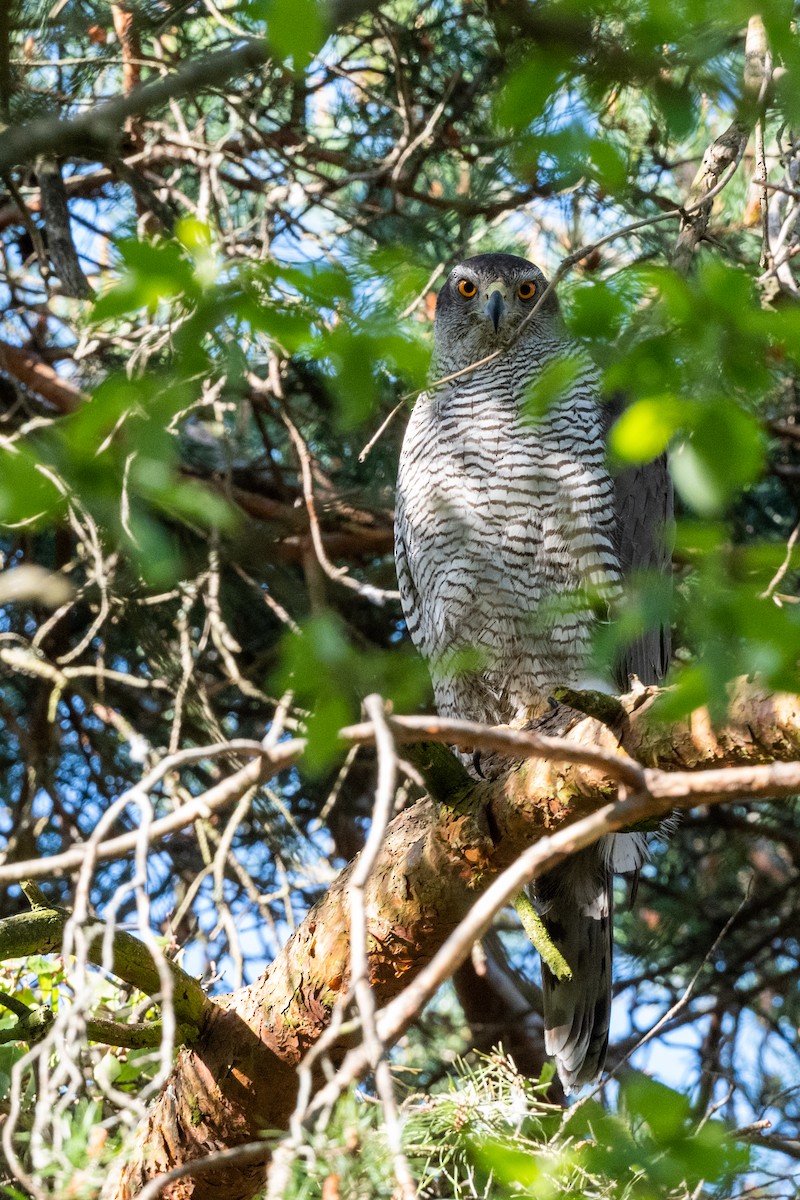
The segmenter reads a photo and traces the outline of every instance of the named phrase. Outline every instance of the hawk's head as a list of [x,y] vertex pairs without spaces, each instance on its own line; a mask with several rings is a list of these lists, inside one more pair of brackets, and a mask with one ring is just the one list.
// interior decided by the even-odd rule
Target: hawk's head
[[[503,253],[487,253],[465,259],[454,267],[438,295],[434,328],[437,362],[455,369],[468,364],[509,343],[547,285],[547,281],[539,268],[522,257]],[[558,312],[558,302],[552,292],[526,327],[523,336],[535,337],[540,321],[550,321]]]

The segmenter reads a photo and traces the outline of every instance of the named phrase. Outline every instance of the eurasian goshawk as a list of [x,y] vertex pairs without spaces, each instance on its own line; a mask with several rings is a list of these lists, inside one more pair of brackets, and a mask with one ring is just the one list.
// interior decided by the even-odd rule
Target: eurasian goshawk
[[[612,479],[606,465],[606,435],[611,413],[599,398],[597,374],[583,350],[566,334],[553,293],[530,315],[547,282],[537,266],[514,255],[495,253],[468,258],[453,269],[437,298],[432,379],[450,376],[500,350],[500,355],[449,382],[437,384],[417,401],[405,436],[398,475],[396,522],[396,566],[408,632],[430,667],[438,710],[441,715],[522,726],[543,714],[554,688],[579,685],[586,669],[593,623],[612,599],[624,571],[647,567],[665,570],[668,555],[661,532],[671,513],[671,492],[663,460]],[[614,835],[572,858],[537,882],[535,894],[550,935],[572,968],[572,979],[558,981],[543,964],[546,1044],[566,1088],[596,1079],[604,1063],[608,1041],[612,959],[612,873],[637,870],[645,850],[642,835]],[[668,630],[657,630],[640,640],[618,667],[618,686],[626,688],[631,671],[645,684],[662,678],[669,656]],[[531,394],[538,378],[556,382],[559,371],[567,385],[540,420],[531,415]]]

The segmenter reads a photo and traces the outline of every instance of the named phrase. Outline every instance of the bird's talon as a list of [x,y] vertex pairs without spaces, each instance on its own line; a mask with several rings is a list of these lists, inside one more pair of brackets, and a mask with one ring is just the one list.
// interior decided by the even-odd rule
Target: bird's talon
[[484,779],[486,778],[481,768],[481,750],[475,750],[473,754],[472,763],[474,770],[480,779]]

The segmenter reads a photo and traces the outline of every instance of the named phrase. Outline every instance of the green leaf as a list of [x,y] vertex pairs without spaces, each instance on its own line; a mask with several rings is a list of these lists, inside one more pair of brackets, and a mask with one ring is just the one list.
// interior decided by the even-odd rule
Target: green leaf
[[720,515],[725,506],[726,492],[707,469],[707,463],[688,440],[675,450],[670,459],[670,471],[676,488],[684,502],[698,513],[710,517]]
[[683,1135],[691,1114],[690,1104],[686,1096],[639,1072],[633,1072],[623,1080],[620,1090],[622,1103],[630,1114],[641,1118],[646,1122],[657,1141],[669,1145]]
[[568,1152],[563,1152],[554,1160],[552,1156],[537,1156],[498,1139],[488,1139],[469,1142],[470,1156],[489,1177],[493,1177],[502,1185],[510,1189],[510,1194],[535,1195],[538,1200],[553,1200],[562,1194],[560,1177],[567,1172],[571,1157]]
[[145,581],[153,587],[164,587],[173,585],[180,576],[182,564],[176,538],[139,503],[132,505],[128,518],[125,540]]
[[671,457],[671,471],[675,485],[685,503],[701,515],[709,517],[720,515],[741,490],[756,480],[762,469],[764,457],[764,436],[757,419],[734,403],[722,399],[694,406],[691,437]]
[[687,83],[680,84],[660,74],[654,81],[653,90],[656,102],[663,116],[665,126],[672,138],[680,139],[689,137],[697,129],[701,110],[694,92]]
[[[8,1043],[0,1046],[0,1101],[5,1101],[9,1093],[11,1081],[11,1075],[14,1065],[28,1050],[27,1046]],[[12,1023],[17,1019],[13,1018]]]
[[509,75],[502,87],[495,103],[495,114],[498,124],[505,129],[523,130],[541,115],[551,95],[555,92],[564,64],[564,57],[556,48],[547,53],[533,51],[525,63]]
[[628,307],[619,291],[604,280],[593,280],[590,282],[582,283],[570,291],[567,323],[572,331],[577,337],[602,340],[610,340],[618,334],[626,318]]
[[302,70],[307,64],[308,60],[320,50],[327,36],[327,31],[321,8],[316,0],[263,0],[263,4],[253,5],[253,11],[260,10],[266,18],[268,40],[277,57],[285,60],[291,59],[296,70]]
[[275,274],[298,291],[303,298],[315,304],[332,305],[338,300],[351,298],[353,293],[352,282],[343,268],[337,265],[306,264],[299,266],[280,264],[275,267]]
[[357,719],[361,699],[374,691],[393,703],[398,712],[415,708],[429,689],[427,670],[419,658],[411,652],[384,650],[353,645],[344,622],[331,611],[309,619],[300,632],[287,635],[281,647],[280,665],[271,683],[279,693],[291,688],[302,706],[313,711],[308,726],[308,764],[313,773],[319,771],[344,750],[336,735],[340,727]]
[[63,495],[51,478],[42,471],[42,465],[32,447],[21,442],[12,445],[0,445],[0,524],[15,525],[22,523],[37,523],[40,518],[53,518],[63,507],[65,503]]
[[197,284],[192,265],[187,258],[183,248],[177,241],[164,239],[156,241],[129,239],[119,244],[119,251],[126,268],[119,281],[113,288],[98,299],[92,310],[92,320],[97,323],[144,309],[154,313],[162,301],[184,295],[193,297],[197,292]]
[[609,449],[614,458],[625,463],[641,463],[649,461],[663,453],[677,431],[684,424],[691,407],[685,402],[672,395],[666,394],[637,400],[625,410],[612,428],[609,437]]
[[595,138],[589,142],[589,161],[592,169],[591,174],[606,191],[613,193],[622,191],[627,184],[628,172],[627,160],[622,150],[612,141],[602,138]]

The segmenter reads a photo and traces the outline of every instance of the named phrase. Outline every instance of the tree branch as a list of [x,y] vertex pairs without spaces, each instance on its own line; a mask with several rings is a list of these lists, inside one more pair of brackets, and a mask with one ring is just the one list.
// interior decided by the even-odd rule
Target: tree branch
[[[189,63],[167,76],[93,108],[78,116],[64,121],[53,117],[38,119],[0,133],[0,176],[19,164],[30,162],[40,154],[78,155],[86,157],[102,157],[122,139],[126,119],[142,114],[171,100],[223,85],[230,79],[247,74],[267,62],[271,53],[268,39],[255,38],[234,49],[221,51]],[[352,20],[372,6],[364,0],[329,0],[327,7],[328,28],[332,31],[340,25]]]
[[[451,972],[491,921],[494,912],[529,879],[609,831],[674,808],[746,796],[754,786],[762,795],[800,788],[800,762],[774,762],[800,758],[800,701],[790,696],[770,697],[754,684],[742,681],[732,698],[730,723],[715,730],[705,710],[672,727],[656,726],[651,715],[653,696],[631,698],[616,729],[584,717],[571,730],[569,742],[610,756],[622,753],[656,765],[644,769],[645,787],[618,802],[616,783],[595,766],[531,759],[492,782],[480,782],[460,794],[456,807],[426,799],[393,820],[365,889],[364,907],[369,919],[369,980],[378,1002],[404,996],[378,1015],[381,1040],[390,1041],[410,1022],[446,972]],[[287,1129],[297,1089],[297,1064],[325,1030],[335,1008],[350,987],[349,900],[353,864],[331,886],[259,981],[229,997],[218,1007],[195,1048],[183,1051],[171,1083],[140,1129],[134,1149],[108,1193],[109,1200],[130,1196],[164,1172],[206,1155],[208,1145],[233,1146],[258,1139],[259,1129]],[[251,1196],[264,1177],[261,1166],[244,1165],[205,1171],[195,1179],[193,1200],[243,1200]],[[346,1057],[348,1079],[364,1068],[361,1057]],[[575,715],[562,707],[550,721],[568,723]],[[505,870],[490,894],[476,906],[473,901]],[[324,1091],[318,1078],[318,1096],[329,1100],[339,1086]],[[403,722],[396,718],[391,725],[395,737]],[[402,990],[416,975],[420,983]]]
[[[0,922],[0,962],[32,955],[57,953],[61,950],[64,928],[70,914],[64,908],[36,907],[31,912],[18,914]],[[113,940],[112,972],[120,979],[150,996],[157,996],[162,991],[159,973],[146,946],[137,938],[123,931],[116,931]],[[168,966],[174,982],[173,1002],[176,1018],[184,1024],[198,1027],[213,1002],[206,996],[197,980],[188,975],[176,964],[168,961]],[[103,965],[103,947],[104,925],[98,920],[95,937],[90,941],[89,960],[98,965]]]
[[32,352],[11,345],[5,342],[0,342],[0,370],[10,375],[52,404],[62,413],[74,412],[88,396],[56,372],[51,366]]

